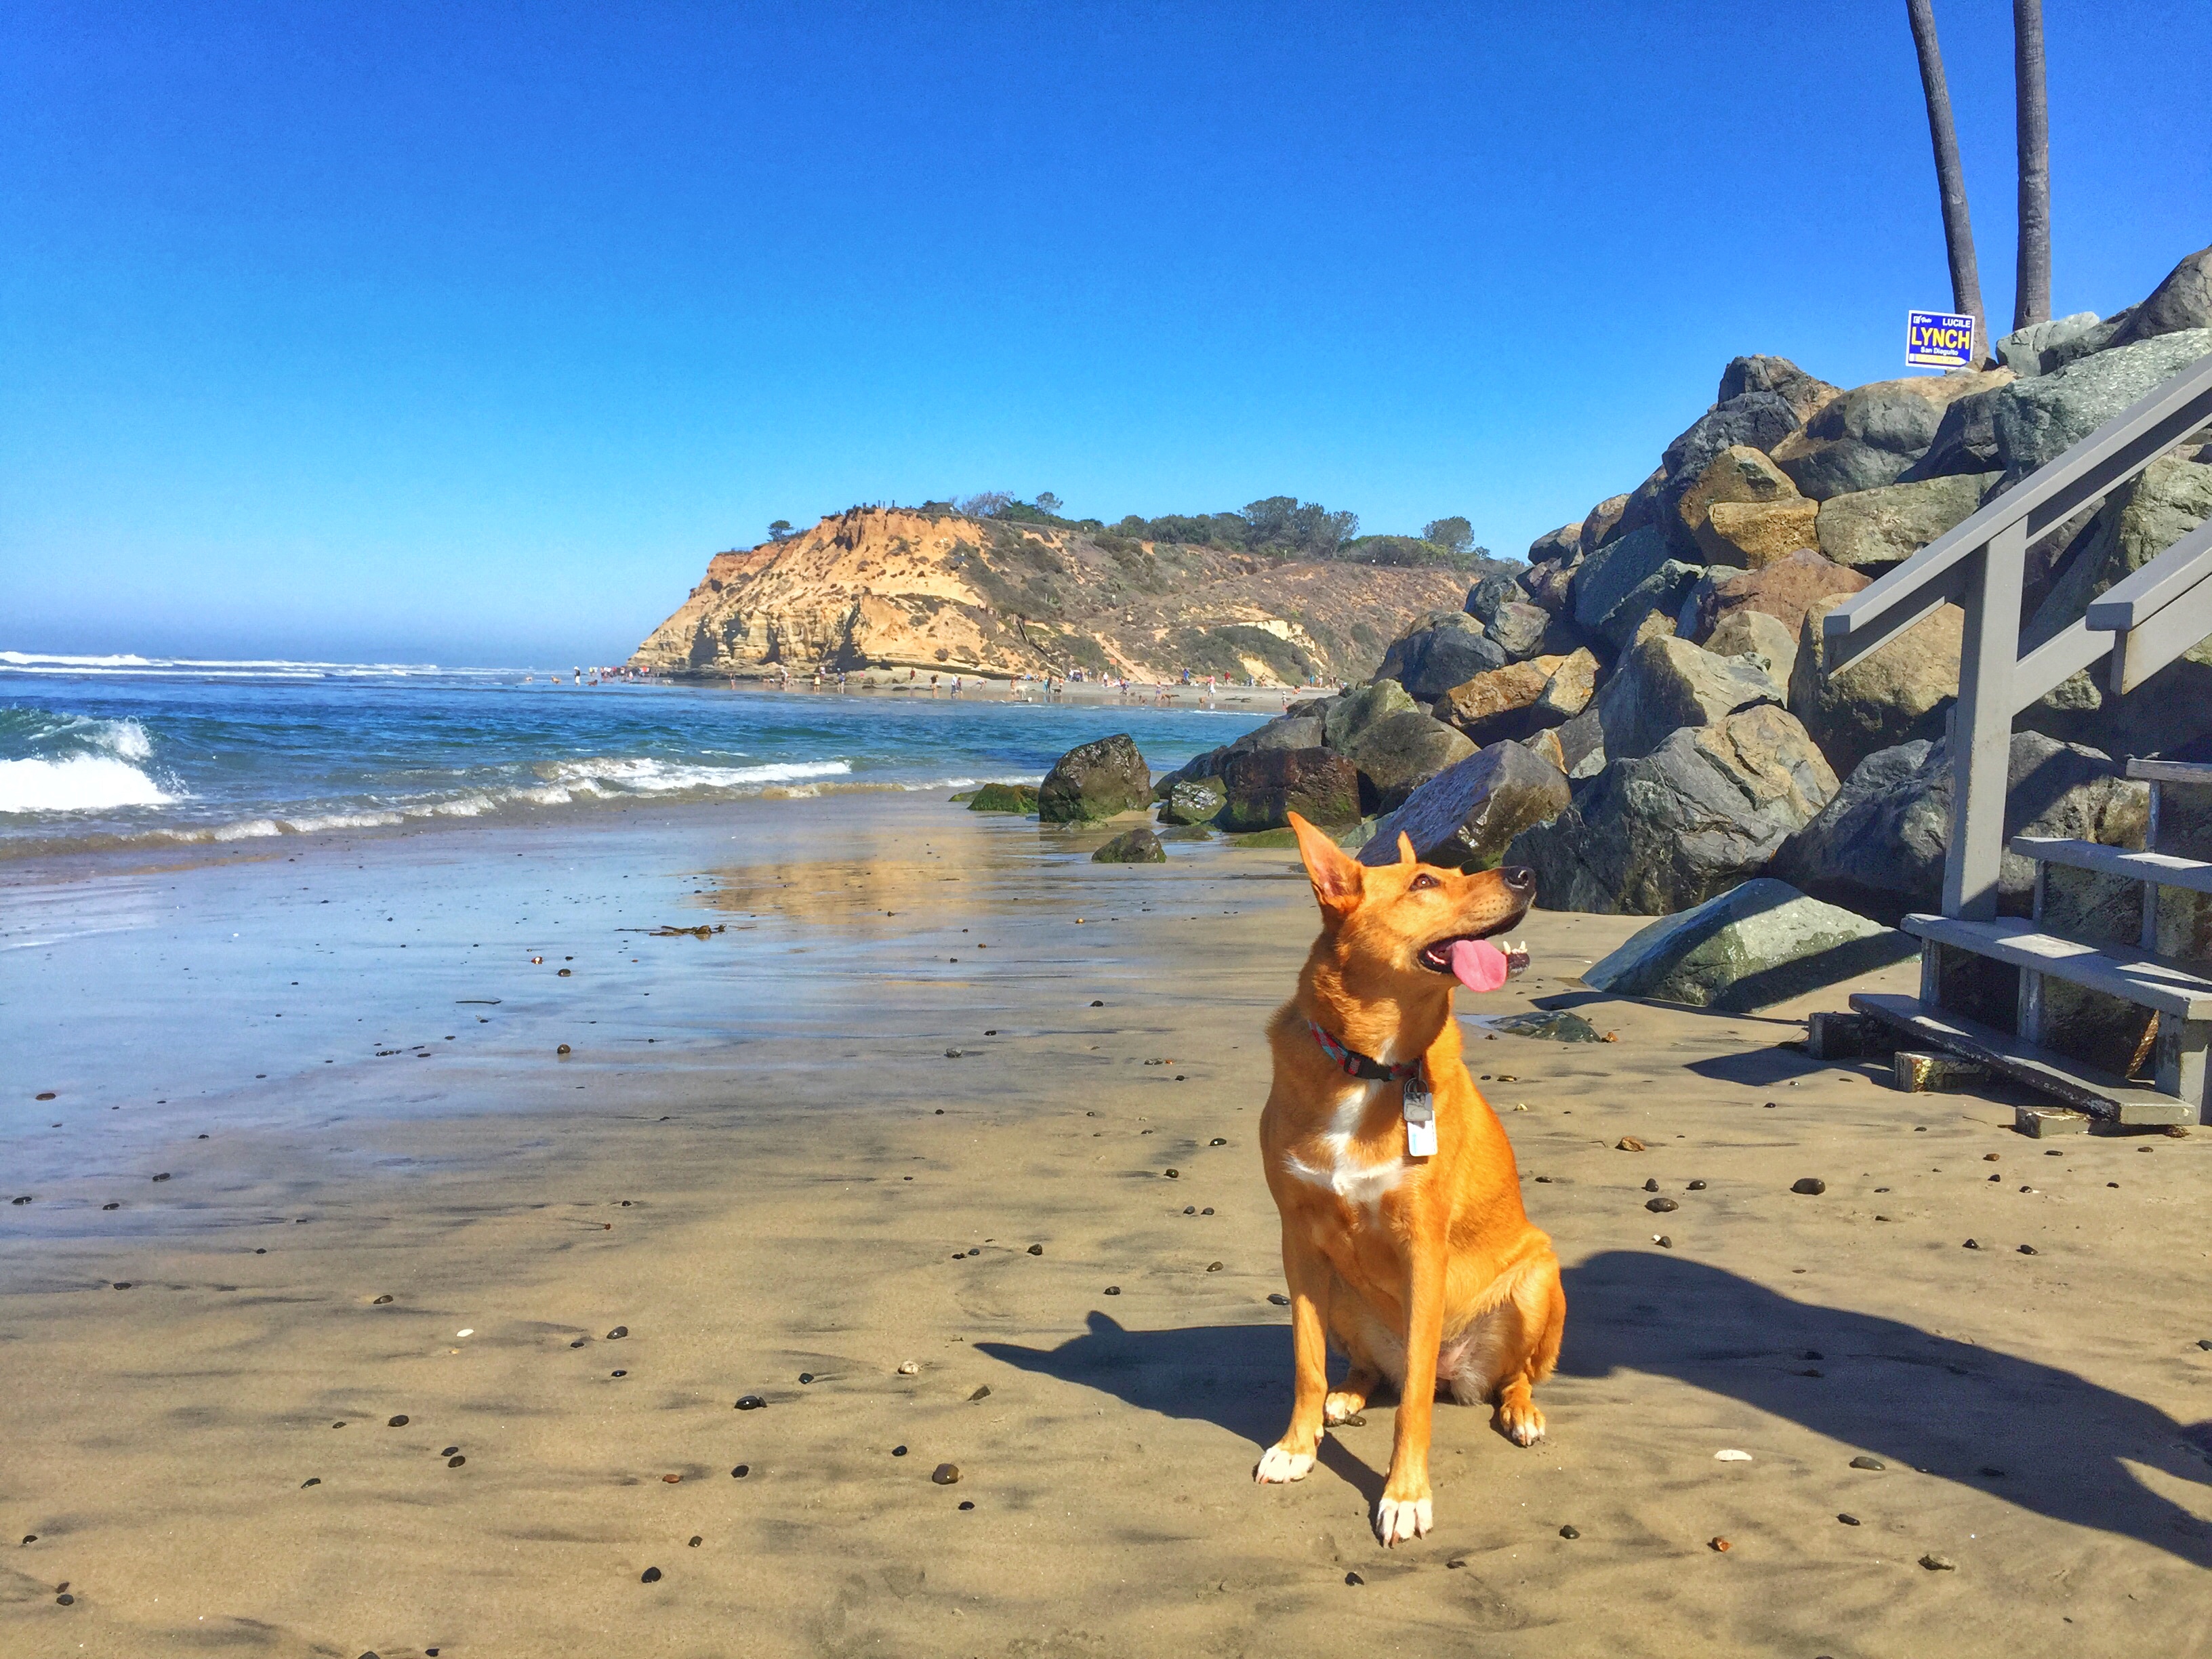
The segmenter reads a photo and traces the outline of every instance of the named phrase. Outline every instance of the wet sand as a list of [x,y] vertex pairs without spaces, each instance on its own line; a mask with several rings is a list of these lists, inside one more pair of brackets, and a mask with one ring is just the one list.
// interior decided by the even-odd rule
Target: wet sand
[[294,843],[161,870],[143,862],[0,889],[1,1185],[0,1227],[0,1653],[362,1655],[1309,1653],[1350,1649],[1526,1654],[2113,1655],[2206,1650],[2212,1534],[2212,1261],[2201,1225],[2212,1137],[2017,1138],[2007,1096],[1910,1097],[1787,1048],[1843,988],[1752,1018],[1601,1000],[1569,981],[1638,921],[1535,914],[1533,973],[1462,1014],[1573,1006],[1617,1042],[1577,1046],[1472,1032],[1470,1053],[1518,1148],[1528,1207],[1567,1263],[1568,1340],[1540,1447],[1514,1448],[1474,1409],[1437,1413],[1437,1532],[1386,1554],[1366,1528],[1391,1434],[1387,1403],[1336,1435],[1304,1483],[1259,1490],[1249,1473],[1288,1408],[1288,1342],[1271,1208],[1251,1144],[1266,1083],[1261,1022],[1286,991],[1312,930],[1310,895],[1284,855],[1173,842],[1167,867],[1090,865],[1097,841],[918,800],[849,799],[605,815],[591,823]]

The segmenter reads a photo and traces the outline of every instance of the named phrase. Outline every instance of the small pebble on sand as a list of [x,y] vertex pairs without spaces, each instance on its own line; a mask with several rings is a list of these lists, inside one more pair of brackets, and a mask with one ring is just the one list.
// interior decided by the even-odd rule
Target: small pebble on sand
[[1940,1553],[1929,1553],[1922,1556],[1918,1562],[1923,1568],[1932,1571],[1956,1571],[1955,1563]]
[[1121,1294],[1121,1288],[1117,1285],[1105,1287],[1103,1294],[1109,1296],[1117,1296]]
[[1028,1247],[1027,1253],[1032,1256],[1042,1256],[1044,1252],[1043,1246],[1040,1243],[1034,1243]]
[[1856,1469],[1875,1471],[1886,1470],[1887,1465],[1882,1460],[1869,1455],[1859,1455],[1850,1460],[1850,1467]]
[[933,1472],[931,1478],[934,1484],[947,1486],[957,1483],[962,1478],[962,1472],[957,1465],[949,1462],[939,1464]]
[[380,1305],[392,1303],[394,1298],[390,1293],[378,1295],[373,1298],[373,1305]]
[[1366,1582],[1359,1573],[1355,1571],[1346,1573],[1344,1583],[1348,1586],[1364,1586]]
[[1216,1137],[1210,1140],[1209,1145],[1217,1147],[1227,1146],[1227,1142],[1224,1138]]
[[1635,1136],[1623,1136],[1616,1142],[1616,1150],[1635,1152],[1641,1152],[1648,1150],[1646,1144]]
[[447,1468],[459,1468],[465,1464],[466,1459],[465,1455],[457,1454],[448,1457],[447,1462]]
[[1578,1539],[1581,1535],[1578,1528],[1571,1524],[1560,1526],[1559,1535],[1563,1539],[1570,1540]]
[[732,1468],[731,1472],[732,1479],[744,1479],[750,1474],[750,1466],[746,1464],[740,1464]]
[[990,1396],[992,1391],[988,1385],[978,1385],[967,1398],[971,1402],[979,1401]]
[[627,1337],[629,1333],[629,1328],[626,1325],[618,1325],[607,1332],[607,1340],[620,1340]]
[[1709,1547],[1717,1553],[1726,1553],[1732,1548],[1732,1541],[1723,1536],[1716,1536],[1709,1540]]
[[920,1368],[917,1361],[908,1360],[900,1364],[896,1368],[896,1374],[903,1376],[917,1375]]
[[2035,1246],[2024,1243],[2017,1247],[2018,1253],[2027,1255],[2034,1255],[2039,1254]]
[[1792,1193],[1802,1195],[1821,1195],[1826,1191],[1825,1181],[1817,1177],[1804,1177],[1795,1181],[1790,1189]]
[[648,1584],[659,1582],[662,1577],[661,1571],[657,1567],[647,1567],[641,1576],[641,1582]]
[[750,1394],[739,1398],[735,1403],[735,1409],[741,1411],[750,1411],[763,1408],[768,1403],[763,1397],[756,1394]]
[[1839,1523],[1855,1527],[1862,1524],[1858,1518],[1847,1513],[1838,1513],[1836,1518]]
[[1648,1211],[1654,1212],[1669,1212],[1678,1209],[1679,1206],[1676,1200],[1663,1196],[1648,1200],[1645,1206]]
[[890,1455],[895,1457],[903,1457],[908,1455],[909,1449],[905,1444],[899,1444],[891,1449]]
[[1272,1304],[1285,1308],[1290,1305],[1290,1298],[1286,1294],[1279,1292],[1270,1292],[1267,1299]]

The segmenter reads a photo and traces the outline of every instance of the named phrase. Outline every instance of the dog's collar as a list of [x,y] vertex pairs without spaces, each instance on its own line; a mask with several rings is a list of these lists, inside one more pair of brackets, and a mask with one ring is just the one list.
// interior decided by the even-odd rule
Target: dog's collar
[[1310,1020],[1309,1028],[1319,1046],[1336,1066],[1348,1075],[1363,1080],[1399,1082],[1421,1079],[1423,1068],[1421,1060],[1408,1064],[1385,1065],[1369,1056],[1350,1049],[1321,1025]]

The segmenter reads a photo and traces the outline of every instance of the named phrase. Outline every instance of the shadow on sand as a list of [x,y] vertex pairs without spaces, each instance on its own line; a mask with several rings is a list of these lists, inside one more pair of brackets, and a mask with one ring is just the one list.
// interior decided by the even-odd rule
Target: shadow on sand
[[[2154,1408],[2064,1370],[1949,1339],[1889,1319],[1794,1301],[1729,1272],[1662,1252],[1605,1252],[1564,1273],[1570,1310],[1561,1373],[1589,1378],[1628,1370],[1667,1376],[1745,1403],[1892,1463],[1972,1486],[2056,1520],[2132,1537],[2200,1566],[2212,1566],[2212,1528],[2149,1488],[2127,1466],[2131,1462],[2212,1487],[2212,1420],[2185,1425]],[[1290,1399],[1291,1340],[1286,1323],[1128,1330],[1094,1310],[1086,1333],[1049,1350],[981,1341],[977,1350],[1021,1369],[1094,1388],[1164,1416],[1212,1422],[1262,1448],[1281,1432]],[[1322,1462],[1373,1500],[1382,1478],[1333,1442]]]

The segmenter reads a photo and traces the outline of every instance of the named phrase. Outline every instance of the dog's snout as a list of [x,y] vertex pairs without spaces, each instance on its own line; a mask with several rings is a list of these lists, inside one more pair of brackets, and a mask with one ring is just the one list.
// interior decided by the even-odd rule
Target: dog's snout
[[1536,884],[1536,876],[1534,870],[1527,866],[1508,866],[1501,869],[1500,875],[1506,886],[1518,896],[1533,893]]

